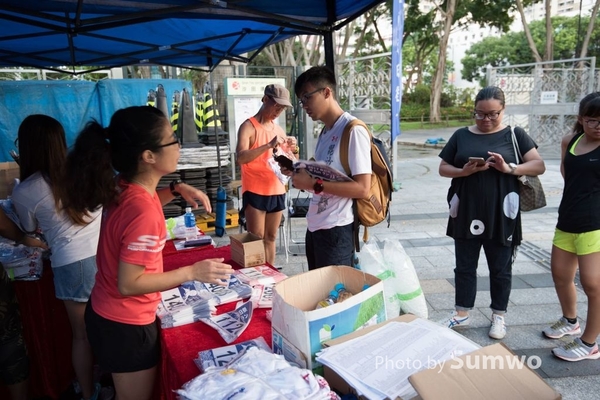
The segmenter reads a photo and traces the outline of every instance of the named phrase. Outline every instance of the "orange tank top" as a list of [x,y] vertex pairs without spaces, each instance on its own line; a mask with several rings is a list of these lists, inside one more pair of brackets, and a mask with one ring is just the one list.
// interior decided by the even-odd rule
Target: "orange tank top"
[[[268,159],[273,157],[272,151],[268,150],[252,161],[241,166],[242,194],[246,191],[265,196],[274,195],[280,195],[285,193],[285,188],[271,168],[268,163]],[[276,130],[279,128],[276,124],[274,131],[267,131],[253,116],[249,120],[255,128],[256,134],[254,143],[249,149],[254,149],[267,143],[277,134]]]

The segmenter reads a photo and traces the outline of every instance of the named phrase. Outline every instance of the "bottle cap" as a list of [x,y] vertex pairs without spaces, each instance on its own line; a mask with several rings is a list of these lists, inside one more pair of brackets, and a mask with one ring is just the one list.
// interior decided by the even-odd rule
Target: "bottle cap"
[[191,207],[186,207],[185,210],[186,213],[191,213],[192,210]]
[[336,291],[345,290],[345,287],[343,283],[338,283],[335,285],[335,289]]
[[337,298],[338,296],[338,292],[334,290],[333,290],[331,291],[330,292],[330,297]]

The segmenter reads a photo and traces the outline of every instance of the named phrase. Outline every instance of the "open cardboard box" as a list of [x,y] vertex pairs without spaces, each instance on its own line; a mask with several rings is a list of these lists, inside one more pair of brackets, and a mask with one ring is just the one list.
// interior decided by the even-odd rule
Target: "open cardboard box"
[[[303,368],[310,369],[322,375],[322,366],[315,362],[315,355],[321,348],[323,342],[378,323],[385,320],[385,307],[382,281],[378,278],[351,267],[343,266],[329,266],[290,277],[276,284],[274,289],[272,319],[273,353],[283,354],[287,361]],[[336,284],[341,282],[354,295],[342,302],[316,310],[317,303],[326,297]]]
[[249,232],[231,235],[230,236],[231,257],[233,261],[243,267],[251,267],[265,264],[266,260],[264,245],[263,239]]
[[[519,360],[515,354],[502,343],[487,346],[451,361],[441,371],[439,368],[422,370],[409,377],[409,381],[418,393],[418,397],[412,399],[435,400],[495,399],[502,400],[559,400],[563,397],[545,382],[540,376]],[[392,321],[410,322],[418,317],[411,315],[403,315],[384,322],[324,343],[322,347],[329,347],[363,335]],[[335,372],[325,365],[324,372],[324,377],[332,388],[343,394],[356,394],[356,390]],[[482,368],[466,368],[470,365],[476,365],[477,360]]]

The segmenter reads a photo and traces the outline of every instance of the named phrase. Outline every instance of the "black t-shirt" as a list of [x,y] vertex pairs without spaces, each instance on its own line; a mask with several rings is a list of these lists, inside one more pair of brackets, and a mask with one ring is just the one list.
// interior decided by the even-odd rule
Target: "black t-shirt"
[[563,161],[565,177],[565,185],[559,209],[557,228],[567,233],[583,233],[600,229],[600,147],[582,155],[573,155],[570,150],[583,133],[580,133],[573,138],[568,145]]
[[[447,230],[447,235],[456,239],[495,239],[506,246],[518,246],[522,239],[519,205],[519,184],[515,175],[507,174],[490,168],[485,171],[475,173],[467,177],[453,178],[447,196],[450,212]],[[510,127],[491,134],[475,134],[466,127],[456,131],[438,156],[451,165],[461,168],[468,162],[469,157],[489,157],[488,151],[501,154],[507,163],[518,163],[513,147]],[[514,129],[522,155],[526,153],[537,146],[524,130],[518,127]]]

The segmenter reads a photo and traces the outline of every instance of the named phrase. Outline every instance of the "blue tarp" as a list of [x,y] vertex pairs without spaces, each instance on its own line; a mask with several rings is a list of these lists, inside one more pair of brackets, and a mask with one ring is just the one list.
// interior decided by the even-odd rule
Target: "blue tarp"
[[148,91],[157,88],[158,84],[162,84],[167,95],[168,110],[172,105],[172,96],[175,90],[181,91],[185,88],[192,93],[191,82],[183,80],[141,79],[129,80],[102,80],[97,83],[84,81],[28,81],[0,82],[0,152],[0,162],[12,160],[8,151],[15,149],[14,143],[21,121],[27,116],[33,114],[44,114],[54,117],[64,125],[69,147],[74,141],[77,134],[92,117],[106,127],[113,113],[118,109],[130,106],[146,104]]

